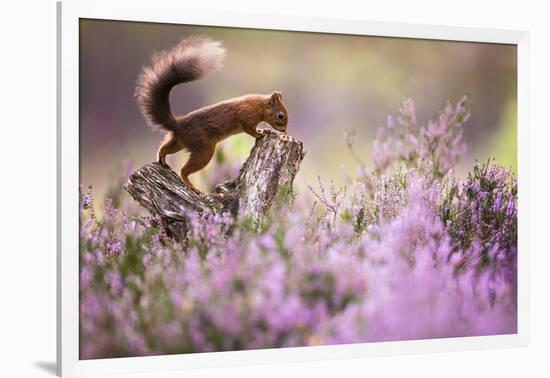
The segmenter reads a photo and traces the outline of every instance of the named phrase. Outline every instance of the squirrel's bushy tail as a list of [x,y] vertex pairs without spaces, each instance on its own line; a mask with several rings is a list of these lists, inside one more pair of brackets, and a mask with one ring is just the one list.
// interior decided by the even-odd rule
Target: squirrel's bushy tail
[[176,121],[170,107],[169,96],[173,87],[178,84],[198,79],[221,68],[225,55],[225,51],[220,42],[214,41],[205,37],[195,35],[182,40],[178,45],[170,50],[157,53],[153,56],[151,65],[143,68],[138,80],[135,94],[139,105],[145,117],[151,126],[158,127],[167,130],[176,131]]

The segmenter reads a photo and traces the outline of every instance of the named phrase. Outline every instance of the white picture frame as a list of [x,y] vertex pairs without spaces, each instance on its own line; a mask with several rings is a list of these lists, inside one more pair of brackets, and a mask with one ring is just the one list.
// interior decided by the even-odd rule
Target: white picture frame
[[[100,2],[66,1],[58,4],[58,74],[57,183],[58,208],[57,263],[57,373],[63,376],[76,376],[98,374],[140,373],[200,368],[327,359],[341,359],[373,356],[527,346],[529,333],[528,314],[528,260],[529,256],[528,235],[528,220],[529,200],[527,196],[529,181],[528,140],[529,129],[528,100],[529,34],[524,31],[496,30],[440,26],[371,22],[352,20],[313,18],[239,12],[219,12],[188,9],[178,1],[113,0]],[[281,30],[348,34],[514,44],[518,46],[518,167],[519,219],[518,226],[518,334],[445,339],[390,342],[227,352],[86,360],[79,360],[79,296],[78,281],[79,263],[78,259],[79,153],[79,71],[79,18],[117,20]]]

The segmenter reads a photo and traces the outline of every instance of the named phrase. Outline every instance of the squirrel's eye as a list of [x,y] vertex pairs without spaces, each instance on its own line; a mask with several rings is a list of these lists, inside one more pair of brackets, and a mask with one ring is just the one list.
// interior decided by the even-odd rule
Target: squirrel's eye
[[284,118],[284,113],[282,112],[278,112],[277,115],[276,115],[279,120],[283,120]]

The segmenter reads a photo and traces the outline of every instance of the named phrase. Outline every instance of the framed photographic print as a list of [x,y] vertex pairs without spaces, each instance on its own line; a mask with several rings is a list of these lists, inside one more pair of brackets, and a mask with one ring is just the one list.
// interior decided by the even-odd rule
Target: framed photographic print
[[527,181],[527,60],[528,36],[526,32],[363,22],[186,9],[175,2],[115,1],[94,3],[75,1],[58,3],[59,82],[58,99],[58,374],[67,375],[143,372],[262,363],[518,346],[527,343]]

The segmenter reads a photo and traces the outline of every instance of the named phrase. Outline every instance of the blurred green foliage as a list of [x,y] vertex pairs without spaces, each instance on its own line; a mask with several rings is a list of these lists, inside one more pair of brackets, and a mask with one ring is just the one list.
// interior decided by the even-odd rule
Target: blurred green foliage
[[495,133],[494,138],[487,149],[488,153],[492,155],[498,163],[506,167],[511,167],[517,175],[518,160],[517,153],[518,149],[517,140],[518,131],[517,124],[517,102],[510,100],[504,110],[498,132]]

